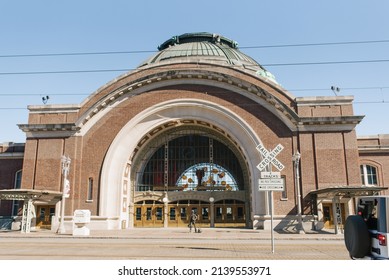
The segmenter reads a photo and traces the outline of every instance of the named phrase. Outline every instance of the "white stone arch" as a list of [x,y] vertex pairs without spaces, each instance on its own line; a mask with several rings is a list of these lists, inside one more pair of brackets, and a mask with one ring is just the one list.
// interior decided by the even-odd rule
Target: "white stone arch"
[[[128,161],[129,157],[135,149],[143,136],[153,129],[169,121],[184,119],[192,119],[209,122],[222,129],[234,138],[240,147],[244,147],[244,152],[248,162],[249,173],[251,176],[249,183],[253,213],[250,214],[267,214],[267,200],[264,195],[256,190],[256,186],[259,178],[259,173],[256,167],[261,159],[256,147],[261,141],[259,137],[247,123],[238,115],[226,108],[214,103],[198,99],[177,99],[157,104],[141,112],[127,123],[116,136],[109,148],[103,163],[100,186],[100,196],[99,215],[118,221],[116,225],[112,224],[112,228],[119,228],[124,220],[128,225],[128,204],[131,200],[131,196],[130,187],[123,187],[123,180],[124,174],[131,174],[128,170],[129,163]],[[132,185],[127,176],[128,184]]]

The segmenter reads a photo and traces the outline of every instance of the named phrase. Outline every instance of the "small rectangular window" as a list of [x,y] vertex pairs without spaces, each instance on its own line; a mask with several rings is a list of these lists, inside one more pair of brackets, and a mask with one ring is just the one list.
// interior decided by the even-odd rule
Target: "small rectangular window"
[[233,218],[233,211],[232,207],[226,207],[226,216],[227,220],[232,220]]
[[207,207],[202,207],[202,219],[204,220],[208,220],[209,218],[209,208]]
[[152,221],[152,208],[150,207],[149,206],[146,210],[146,220],[150,221],[151,219]]
[[187,218],[187,212],[185,207],[181,207],[180,212],[181,220],[186,220]]
[[244,211],[243,207],[238,207],[237,210],[237,218],[240,220],[244,219]]
[[176,211],[175,207],[170,207],[170,213],[169,217],[170,215],[170,220],[176,220]]
[[15,181],[14,188],[16,189],[20,189],[21,187],[22,174],[22,170],[20,170],[16,172],[15,177]]
[[284,180],[284,189],[281,194],[281,200],[286,200],[288,199],[287,192],[286,176],[284,175],[282,176],[281,176]]
[[223,211],[222,207],[216,207],[216,219],[220,220],[222,219],[222,215]]
[[136,210],[136,220],[139,221],[141,220],[142,212],[140,207],[137,207]]
[[89,201],[93,201],[93,178],[90,177],[88,180],[88,189],[87,200]]

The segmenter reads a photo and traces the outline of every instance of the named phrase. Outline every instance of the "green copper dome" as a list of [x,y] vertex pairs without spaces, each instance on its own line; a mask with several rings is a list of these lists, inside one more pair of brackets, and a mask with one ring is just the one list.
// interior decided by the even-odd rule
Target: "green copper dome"
[[254,72],[255,75],[263,77],[272,81],[273,82],[278,84],[274,76],[253,59],[239,50],[237,42],[229,39],[217,34],[205,33],[187,33],[179,36],[175,36],[161,44],[158,48],[159,52],[144,62],[139,67],[151,66],[157,64],[161,64],[175,62],[194,62],[199,63],[203,62],[242,67],[246,70]]

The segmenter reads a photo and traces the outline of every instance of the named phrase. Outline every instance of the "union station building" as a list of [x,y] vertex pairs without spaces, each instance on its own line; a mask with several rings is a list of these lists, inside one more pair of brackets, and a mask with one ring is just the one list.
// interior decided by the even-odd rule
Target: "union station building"
[[67,230],[71,230],[74,211],[80,209],[91,210],[89,229],[129,229],[135,227],[186,227],[192,212],[197,213],[199,227],[242,227],[268,230],[273,217],[276,229],[292,232],[300,226],[317,230],[324,228],[340,228],[347,215],[355,213],[355,197],[366,195],[385,194],[389,180],[389,135],[357,137],[355,129],[364,117],[353,114],[353,96],[327,96],[297,97],[280,86],[274,76],[252,58],[239,51],[236,42],[219,35],[208,33],[189,33],[174,37],[161,44],[156,53],[133,70],[103,85],[80,104],[29,106],[28,123],[17,125],[26,135],[26,143],[4,143],[0,145],[0,227],[16,227],[30,222],[33,229],[46,228],[57,232],[63,213],[63,223]]

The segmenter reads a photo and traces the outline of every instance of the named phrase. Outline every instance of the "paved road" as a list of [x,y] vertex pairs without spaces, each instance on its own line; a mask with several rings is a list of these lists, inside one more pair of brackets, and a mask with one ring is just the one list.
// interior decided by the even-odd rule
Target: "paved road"
[[229,241],[223,240],[177,240],[155,239],[151,240],[117,239],[52,239],[40,238],[18,239],[10,238],[0,240],[1,248],[0,259],[15,260],[26,259],[33,260],[56,259],[63,260],[86,259],[94,260],[99,259],[214,259],[248,259],[309,260],[313,259],[326,260],[336,260],[349,259],[347,252],[344,247],[344,242],[337,240],[327,240],[323,241],[313,240],[283,240],[275,241],[275,252],[271,253],[271,242],[263,240],[233,240]]
[[328,234],[311,235],[275,234],[275,253],[272,252],[270,233],[247,230],[204,230],[202,234],[189,233],[183,229],[174,229],[170,230],[160,229],[133,230],[112,232],[95,232],[87,237],[74,237],[70,235],[64,235],[60,236],[53,233],[33,233],[29,235],[17,233],[0,233],[0,260],[44,260],[48,259],[57,260],[112,260],[135,259],[141,260],[156,259],[174,259],[185,260],[196,259],[200,260],[207,259],[223,260],[227,259],[276,260],[345,260],[349,259],[342,237]]

